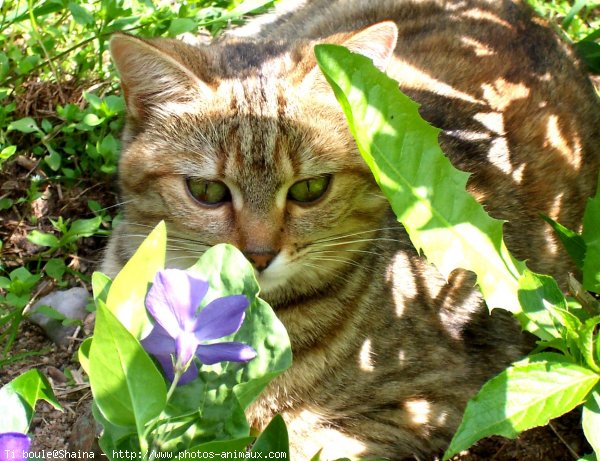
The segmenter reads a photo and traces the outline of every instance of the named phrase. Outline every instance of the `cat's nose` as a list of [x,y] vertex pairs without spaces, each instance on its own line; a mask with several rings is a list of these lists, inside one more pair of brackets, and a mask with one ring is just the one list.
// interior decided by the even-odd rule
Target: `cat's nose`
[[255,252],[247,251],[243,253],[252,264],[256,270],[261,271],[265,270],[271,263],[275,257],[277,253],[271,251]]

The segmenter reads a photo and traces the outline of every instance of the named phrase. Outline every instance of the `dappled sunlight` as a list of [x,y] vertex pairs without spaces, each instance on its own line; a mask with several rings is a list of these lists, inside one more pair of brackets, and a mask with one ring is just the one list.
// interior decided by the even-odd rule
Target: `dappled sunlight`
[[580,138],[576,133],[570,132],[568,138],[564,133],[560,125],[560,120],[558,115],[553,114],[548,116],[548,119],[546,129],[546,145],[555,149],[558,153],[562,155],[565,161],[571,165],[576,170],[581,169],[582,165],[581,143]]
[[374,367],[372,358],[371,341],[370,339],[366,339],[363,344],[360,350],[359,357],[359,365],[361,370],[367,372],[374,372]]
[[406,400],[404,404],[406,410],[410,418],[412,423],[416,425],[424,425],[430,423],[431,411],[431,406],[430,402],[424,399],[413,399],[411,400]]

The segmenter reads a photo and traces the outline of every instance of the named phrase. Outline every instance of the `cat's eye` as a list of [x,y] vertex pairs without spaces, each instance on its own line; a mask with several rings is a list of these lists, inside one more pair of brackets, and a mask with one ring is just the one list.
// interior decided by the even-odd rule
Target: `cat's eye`
[[190,193],[194,199],[203,204],[208,205],[217,205],[231,200],[230,192],[226,185],[221,182],[188,178],[187,181],[187,186]]
[[314,202],[322,197],[328,188],[330,180],[329,175],[320,177],[303,180],[296,183],[288,190],[288,198],[297,202],[306,203]]

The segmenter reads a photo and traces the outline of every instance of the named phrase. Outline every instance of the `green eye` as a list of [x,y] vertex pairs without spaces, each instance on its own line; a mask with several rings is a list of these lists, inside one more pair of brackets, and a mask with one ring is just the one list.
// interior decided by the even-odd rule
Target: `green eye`
[[318,177],[297,182],[289,189],[288,196],[292,200],[303,203],[309,203],[317,200],[323,196],[327,189],[330,181],[330,176],[324,176],[322,177]]
[[189,178],[187,182],[188,189],[193,198],[203,204],[211,205],[215,205],[230,201],[231,197],[230,192],[226,185],[221,182],[195,179]]

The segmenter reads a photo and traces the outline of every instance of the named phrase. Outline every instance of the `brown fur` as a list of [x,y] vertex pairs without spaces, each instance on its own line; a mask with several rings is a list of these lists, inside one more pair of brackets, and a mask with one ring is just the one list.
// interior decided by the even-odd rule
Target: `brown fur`
[[[169,226],[168,265],[187,267],[210,245],[228,241],[250,255],[277,255],[265,271],[256,271],[264,296],[273,306],[290,333],[295,362],[247,412],[254,425],[262,429],[274,414],[282,412],[289,425],[293,459],[308,459],[323,447],[323,460],[342,456],[429,457],[444,449],[459,422],[466,403],[482,383],[521,354],[523,341],[513,321],[501,311],[489,316],[469,274],[456,270],[447,282],[412,249],[358,153],[337,104],[316,69],[312,47],[319,42],[341,43],[370,57],[400,83],[401,88],[420,103],[422,116],[443,130],[440,138],[443,149],[457,167],[471,172],[470,189],[495,217],[509,220],[505,228],[509,248],[535,270],[563,277],[571,266],[539,216],[541,212],[577,229],[586,197],[593,193],[600,161],[600,112],[594,90],[565,45],[519,2],[493,1],[313,0],[300,9],[288,0],[289,10],[264,17],[207,46],[162,39],[144,41],[121,35],[112,40],[112,52],[122,77],[129,115],[119,173],[126,218],[110,240],[103,269],[113,276],[156,222],[163,218]],[[186,192],[186,177],[224,181],[231,191],[233,200],[216,207],[201,206]],[[319,202],[303,206],[286,200],[287,191],[296,181],[326,174],[332,177],[328,191]]]

